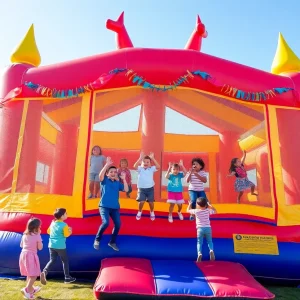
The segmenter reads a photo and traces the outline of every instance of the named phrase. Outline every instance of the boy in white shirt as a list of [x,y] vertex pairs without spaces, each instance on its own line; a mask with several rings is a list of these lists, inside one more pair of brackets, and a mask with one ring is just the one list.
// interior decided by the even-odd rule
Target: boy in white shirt
[[[150,218],[153,222],[155,220],[154,207],[154,186],[155,184],[153,178],[154,172],[156,172],[160,167],[157,161],[156,161],[152,152],[148,156],[144,156],[142,151],[138,160],[134,165],[134,168],[137,169],[138,174],[137,187],[138,188],[137,201],[139,202],[138,211],[136,217],[137,221],[141,219],[143,207],[145,202],[149,202],[150,214]],[[153,161],[154,165],[155,166],[151,166],[151,161]]]

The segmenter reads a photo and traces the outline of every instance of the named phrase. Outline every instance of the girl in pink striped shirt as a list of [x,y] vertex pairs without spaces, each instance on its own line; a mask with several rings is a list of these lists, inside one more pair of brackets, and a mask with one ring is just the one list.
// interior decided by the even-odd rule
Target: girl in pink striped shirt
[[[192,161],[192,166],[191,170],[187,173],[186,180],[189,185],[188,187],[190,200],[191,202],[191,208],[194,209],[196,208],[196,202],[198,198],[203,197],[201,198],[206,198],[206,194],[204,190],[204,185],[207,181],[207,175],[205,171],[204,170],[205,165],[204,161],[200,158],[193,158]],[[195,220],[194,215],[190,214],[190,220]]]
[[205,237],[208,244],[209,250],[210,260],[215,260],[215,256],[213,247],[212,236],[212,232],[210,222],[210,214],[216,213],[216,210],[208,202],[206,198],[200,197],[202,198],[198,198],[196,203],[197,205],[196,209],[191,209],[192,203],[190,202],[187,209],[188,213],[196,216],[197,239],[197,251],[198,255],[197,258],[197,262],[200,262],[202,258],[202,252],[203,238]]

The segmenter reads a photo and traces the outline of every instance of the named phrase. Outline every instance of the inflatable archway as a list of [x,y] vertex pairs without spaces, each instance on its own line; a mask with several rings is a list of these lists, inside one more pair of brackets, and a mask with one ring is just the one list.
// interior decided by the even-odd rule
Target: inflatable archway
[[[122,13],[117,21],[107,20],[107,28],[116,32],[118,50],[60,64],[40,67],[41,58],[35,42],[33,26],[30,28],[24,39],[11,56],[11,65],[5,69],[1,77],[0,140],[0,273],[18,274],[19,241],[28,218],[33,215],[42,219],[44,229],[50,224],[55,207],[66,207],[69,217],[68,222],[75,234],[68,240],[71,269],[77,271],[98,271],[100,258],[117,256],[156,259],[195,260],[195,224],[187,219],[168,224],[165,183],[163,179],[169,161],[183,160],[188,168],[193,157],[200,156],[204,159],[209,179],[205,187],[209,199],[219,212],[211,219],[217,259],[243,263],[253,276],[299,280],[300,222],[300,171],[299,167],[300,115],[299,91],[300,87],[300,61],[280,35],[271,74],[200,52],[202,39],[208,35],[199,17],[184,50],[134,48],[125,27]],[[117,162],[123,157],[127,157],[131,169],[141,150],[148,153],[152,150],[163,169],[155,175],[156,220],[151,223],[146,209],[141,221],[135,219],[137,204],[134,199],[136,188],[134,180],[132,198],[128,200],[124,194],[121,199],[122,227],[119,240],[121,250],[118,254],[104,246],[99,253],[93,249],[93,239],[99,225],[98,199],[88,199],[88,174],[91,149],[96,143],[101,146],[105,155]],[[242,149],[247,150],[246,167],[249,175],[256,184],[259,196],[244,195],[240,204],[236,203],[233,180],[227,177],[230,159],[242,156]],[[219,133],[214,135],[194,135],[168,134],[164,132],[166,106]],[[138,130],[134,132],[98,132],[93,125],[137,106],[141,106]],[[41,265],[46,262],[48,255],[46,248],[41,254]],[[184,198],[188,200],[187,190]]]

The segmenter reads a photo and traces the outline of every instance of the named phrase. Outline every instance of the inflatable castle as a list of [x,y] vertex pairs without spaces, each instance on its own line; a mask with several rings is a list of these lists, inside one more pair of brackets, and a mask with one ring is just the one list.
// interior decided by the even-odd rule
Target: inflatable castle
[[[116,21],[107,20],[106,27],[116,33],[117,50],[107,53],[47,66],[40,66],[41,61],[32,26],[11,56],[11,63],[0,75],[0,274],[19,275],[18,261],[21,237],[28,220],[33,216],[42,219],[43,245],[47,245],[48,236],[46,230],[53,218],[53,211],[60,206],[67,209],[69,226],[73,227],[73,234],[67,242],[71,270],[76,273],[98,273],[101,264],[101,271],[95,285],[95,295],[100,298],[102,293],[175,296],[184,295],[199,297],[244,297],[259,299],[271,299],[275,296],[265,290],[251,277],[300,282],[300,158],[299,154],[300,142],[300,61],[280,34],[277,49],[270,73],[212,56],[201,52],[202,39],[208,36],[206,29],[199,17],[184,49],[151,49],[134,47],[125,27],[123,12]],[[216,261],[196,264],[196,227],[185,212],[185,220],[174,219],[173,223],[168,223],[167,184],[164,178],[169,162],[183,160],[186,167],[190,168],[193,157],[202,157],[208,177],[205,189],[208,199],[219,212],[211,218]],[[132,175],[133,191],[129,199],[124,192],[120,194],[122,228],[118,237],[119,253],[106,246],[111,232],[106,232],[99,251],[93,248],[94,237],[101,222],[98,207],[99,199],[88,197],[89,171],[91,150],[94,145],[101,146],[104,156],[110,156],[116,164],[123,158],[127,158]],[[147,153],[153,152],[162,169],[155,174],[155,221],[150,220],[146,205],[141,220],[136,220],[137,207],[136,196],[136,173],[132,166],[139,156],[140,151]],[[239,204],[234,189],[234,178],[227,178],[231,158],[242,156],[243,150],[247,151],[245,165],[249,178],[257,185],[258,197],[245,192]],[[165,133],[165,114],[167,107],[212,130],[216,133],[194,135]],[[136,131],[127,132],[99,131],[96,124],[137,107],[141,107]],[[42,267],[48,261],[48,251],[46,246],[39,254]],[[58,264],[52,275],[59,275],[62,271]],[[188,189],[184,185],[184,198],[188,203]],[[208,260],[208,249],[204,248],[204,260]]]

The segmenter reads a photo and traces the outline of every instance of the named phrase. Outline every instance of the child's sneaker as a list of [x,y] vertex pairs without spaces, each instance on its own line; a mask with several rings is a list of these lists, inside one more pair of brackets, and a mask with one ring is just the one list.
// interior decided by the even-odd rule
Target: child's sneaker
[[173,223],[173,219],[172,215],[169,215],[168,217],[168,221],[171,223]]
[[22,293],[25,299],[35,299],[34,296],[34,294],[33,293],[29,293],[26,288],[27,287],[25,287],[21,289],[21,293]]
[[41,288],[40,286],[34,286],[34,288],[33,286],[34,290],[33,294],[35,294],[39,292],[40,292]]
[[155,215],[153,211],[151,212],[150,213],[150,217],[151,221],[154,221],[155,219]]
[[180,212],[178,212],[178,216],[180,220],[184,220],[184,217],[182,213]]
[[76,278],[72,277],[67,277],[66,279],[65,277],[64,283],[67,284],[72,283],[76,281]]
[[137,216],[136,214],[136,219],[139,220],[141,219],[142,213],[143,212],[138,211]]
[[197,261],[197,262],[201,262],[202,258],[202,254],[198,254]]
[[99,250],[100,246],[100,245],[99,241],[97,241],[95,240],[93,245],[94,249]]
[[213,250],[210,250],[210,254],[209,252],[210,256],[210,260],[213,261],[215,260],[215,255]]
[[119,251],[119,249],[116,244],[117,243],[108,243],[108,247],[109,245],[113,250],[118,251]]
[[46,278],[46,274],[44,270],[40,275],[40,280],[41,284],[46,285],[47,281]]
[[190,221],[196,220],[195,219],[194,215],[190,215]]

